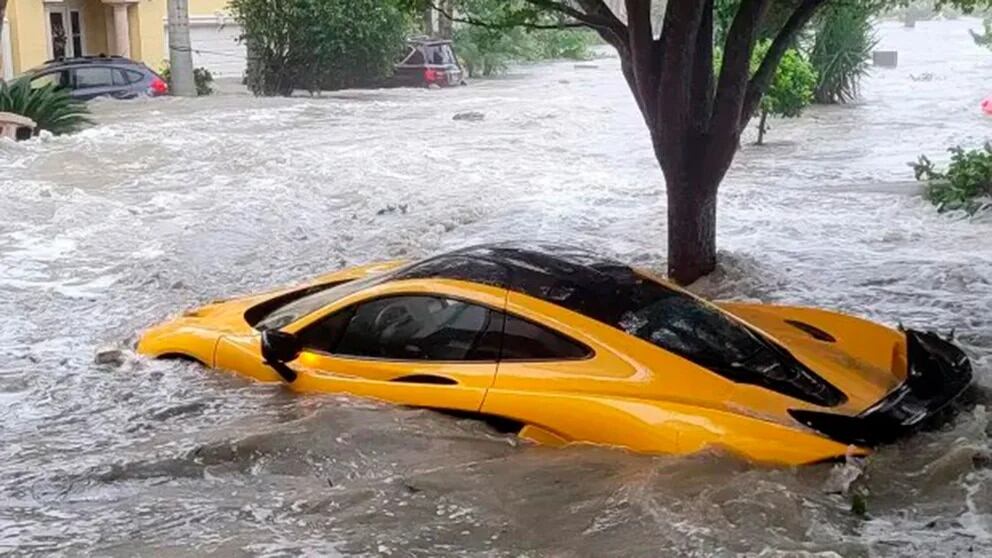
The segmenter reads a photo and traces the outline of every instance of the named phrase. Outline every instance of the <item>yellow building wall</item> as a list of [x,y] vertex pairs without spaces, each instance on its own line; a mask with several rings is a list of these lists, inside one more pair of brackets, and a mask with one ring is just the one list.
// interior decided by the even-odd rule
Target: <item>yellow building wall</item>
[[218,12],[226,12],[230,0],[189,0],[189,11],[191,15],[212,15]]
[[42,2],[37,0],[9,0],[7,8],[7,17],[10,23],[12,53],[14,73],[18,74],[47,60],[47,54],[44,7]]
[[[107,43],[107,33],[105,9],[103,4],[98,2],[88,1],[82,6],[81,15],[83,28],[84,42],[84,55],[89,55],[110,54],[109,47]],[[42,28],[42,41],[44,41],[44,28]]]
[[140,16],[141,5],[133,5],[128,7],[129,42],[130,58],[137,60],[142,60],[142,50]]
[[130,12],[131,20],[132,58],[142,61],[151,68],[156,70],[161,67],[163,62],[167,57],[165,50],[165,19],[167,15],[167,0],[141,0]]
[[[13,68],[15,76],[48,60],[47,27],[43,0],[9,0],[6,17],[9,21]],[[131,57],[144,62],[153,68],[158,68],[166,57],[164,35],[167,0],[139,0],[129,6],[129,16]],[[85,0],[81,7],[81,13],[84,29],[84,55],[112,54],[107,32],[113,33],[113,27],[108,28],[108,21],[112,21],[112,6],[106,5],[99,0]],[[210,6],[225,6],[228,0],[193,0],[192,4],[204,3]]]

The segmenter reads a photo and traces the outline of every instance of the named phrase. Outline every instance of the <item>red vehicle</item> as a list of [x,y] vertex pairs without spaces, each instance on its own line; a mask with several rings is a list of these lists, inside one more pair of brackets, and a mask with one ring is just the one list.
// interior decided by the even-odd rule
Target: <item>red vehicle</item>
[[432,85],[442,87],[458,85],[464,85],[464,73],[457,60],[450,40],[423,38],[417,38],[407,41],[408,49],[401,62],[394,66],[394,74],[387,84],[393,86],[402,86],[428,87]]

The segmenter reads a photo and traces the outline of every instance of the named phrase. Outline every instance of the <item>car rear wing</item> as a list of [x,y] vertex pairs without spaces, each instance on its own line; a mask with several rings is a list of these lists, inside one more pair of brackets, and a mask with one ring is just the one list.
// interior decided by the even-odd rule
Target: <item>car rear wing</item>
[[877,403],[856,416],[847,416],[808,410],[789,410],[790,415],[803,424],[837,441],[864,446],[872,446],[893,441],[944,415],[943,411],[952,406],[972,383],[972,366],[964,352],[952,343],[933,332],[906,330],[908,373],[906,380]]

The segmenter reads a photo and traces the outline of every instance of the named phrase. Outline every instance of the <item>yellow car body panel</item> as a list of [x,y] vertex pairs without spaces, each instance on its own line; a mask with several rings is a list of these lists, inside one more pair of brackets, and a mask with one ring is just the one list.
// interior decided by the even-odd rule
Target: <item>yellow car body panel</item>
[[[722,449],[758,462],[795,465],[870,453],[868,448],[842,443],[798,423],[789,410],[823,411],[822,407],[766,387],[734,381],[622,330],[551,302],[509,288],[458,279],[431,277],[384,281],[344,295],[281,328],[287,334],[297,335],[341,310],[384,297],[421,294],[463,301],[530,321],[589,348],[588,357],[563,360],[460,362],[395,360],[341,356],[305,348],[289,363],[297,375],[288,388],[303,393],[341,393],[408,405],[467,412],[519,421],[523,438],[555,446],[573,443],[604,444],[648,453],[689,454],[709,448]],[[907,375],[906,336],[901,332],[857,318],[818,309],[723,302],[712,307],[786,347],[796,359],[842,390],[847,398],[829,411],[854,418],[901,385]],[[246,319],[245,313],[255,306],[300,288],[295,288],[211,304],[144,331],[137,346],[140,353],[155,357],[181,355],[264,382],[283,381],[263,356],[261,335]],[[303,288],[373,276],[398,269],[402,262],[387,262],[321,275]],[[792,319],[832,333],[837,339],[826,343],[786,322]],[[430,377],[433,383],[407,382],[413,377]],[[684,294],[680,288],[663,282],[666,287]]]
[[720,410],[656,400],[578,395],[571,393],[536,393],[528,391],[489,390],[482,412],[528,422],[528,426],[552,434],[559,445],[566,443],[586,443],[624,447],[642,453],[686,455],[710,449],[732,453],[753,461],[789,465],[801,465],[850,455],[857,456],[867,455],[869,450],[836,442],[810,432]]

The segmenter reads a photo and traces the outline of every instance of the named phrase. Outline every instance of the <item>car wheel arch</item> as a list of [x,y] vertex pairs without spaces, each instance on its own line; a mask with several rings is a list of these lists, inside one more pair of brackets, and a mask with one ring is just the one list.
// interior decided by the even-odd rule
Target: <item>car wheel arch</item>
[[189,362],[196,363],[205,366],[210,366],[198,357],[182,352],[167,352],[155,356],[155,360],[167,360]]

